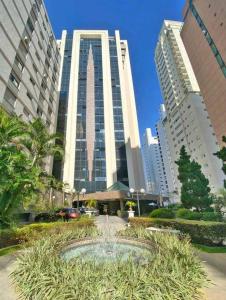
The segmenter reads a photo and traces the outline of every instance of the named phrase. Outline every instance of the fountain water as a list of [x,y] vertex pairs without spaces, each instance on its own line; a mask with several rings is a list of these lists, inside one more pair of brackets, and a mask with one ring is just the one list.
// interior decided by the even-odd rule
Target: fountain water
[[119,259],[124,261],[130,258],[138,262],[145,262],[151,254],[151,250],[150,245],[145,244],[138,241],[119,238],[116,236],[117,228],[117,224],[112,223],[110,224],[108,215],[105,215],[105,222],[101,225],[102,237],[100,238],[89,240],[84,240],[69,246],[62,252],[62,257],[67,261],[73,258],[77,258],[81,259],[85,261],[94,261],[98,263],[108,261],[114,261]]

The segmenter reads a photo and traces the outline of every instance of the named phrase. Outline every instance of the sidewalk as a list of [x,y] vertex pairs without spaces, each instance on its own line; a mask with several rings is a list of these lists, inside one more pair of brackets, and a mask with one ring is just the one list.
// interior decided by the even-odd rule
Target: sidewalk
[[209,300],[226,300],[226,254],[224,253],[209,253],[199,252],[198,255],[203,264],[205,269],[208,274],[208,278],[210,279],[212,283],[209,287],[204,289],[206,299]]
[[18,299],[16,295],[15,289],[13,285],[9,276],[10,274],[13,270],[15,266],[16,259],[16,255],[14,254],[10,255],[8,255],[0,257],[0,299],[3,300],[14,300]]

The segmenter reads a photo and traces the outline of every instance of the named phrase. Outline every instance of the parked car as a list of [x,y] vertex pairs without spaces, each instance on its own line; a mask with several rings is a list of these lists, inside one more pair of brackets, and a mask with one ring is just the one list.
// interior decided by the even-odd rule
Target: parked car
[[85,212],[85,214],[89,214],[90,215],[91,214],[93,216],[99,216],[99,210],[95,208],[84,208]]
[[63,218],[64,220],[75,219],[80,217],[80,213],[78,209],[74,208],[63,208],[63,209],[56,211],[56,216],[59,218]]

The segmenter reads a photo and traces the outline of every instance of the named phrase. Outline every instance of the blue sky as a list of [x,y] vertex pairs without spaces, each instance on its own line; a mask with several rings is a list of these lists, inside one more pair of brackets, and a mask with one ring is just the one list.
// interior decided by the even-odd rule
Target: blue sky
[[150,127],[154,130],[154,127],[159,115],[159,106],[162,100],[154,62],[154,51],[161,26],[164,19],[173,20],[182,20],[182,9],[186,0],[88,0],[45,0],[45,2],[48,12],[56,37],[59,38],[63,29],[70,31],[77,29],[102,29],[109,30],[110,34],[116,30],[120,30],[121,38],[128,39],[136,100],[140,133],[144,132],[145,128]]

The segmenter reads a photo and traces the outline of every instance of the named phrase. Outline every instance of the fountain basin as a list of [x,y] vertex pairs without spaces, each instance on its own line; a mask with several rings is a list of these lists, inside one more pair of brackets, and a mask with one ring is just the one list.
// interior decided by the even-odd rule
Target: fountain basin
[[94,261],[98,263],[102,262],[119,260],[124,261],[131,259],[137,262],[141,263],[146,261],[151,257],[153,248],[150,244],[136,240],[126,239],[123,238],[106,240],[99,238],[101,239],[87,240],[83,240],[77,241],[64,248],[60,255],[64,260],[68,261],[75,258],[85,261]]

